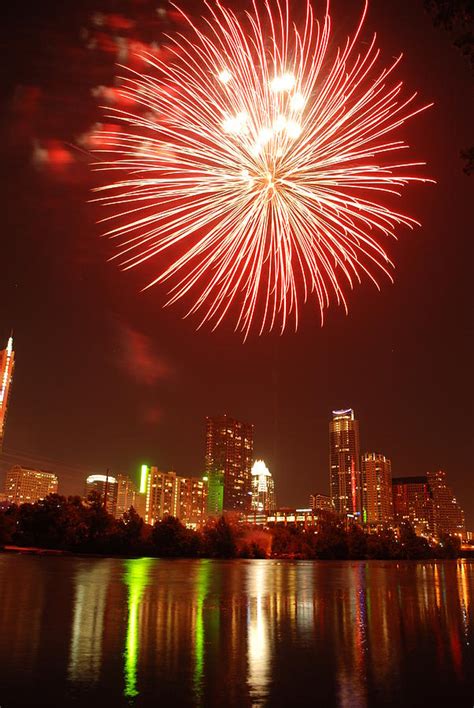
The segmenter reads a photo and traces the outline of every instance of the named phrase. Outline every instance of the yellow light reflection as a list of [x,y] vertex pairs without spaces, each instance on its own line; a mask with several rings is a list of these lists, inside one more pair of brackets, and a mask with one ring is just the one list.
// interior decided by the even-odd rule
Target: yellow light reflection
[[251,592],[248,621],[248,680],[253,705],[264,704],[270,677],[270,654],[267,611],[264,605],[264,590],[266,586],[267,562],[261,561],[257,564],[253,562],[251,568]]

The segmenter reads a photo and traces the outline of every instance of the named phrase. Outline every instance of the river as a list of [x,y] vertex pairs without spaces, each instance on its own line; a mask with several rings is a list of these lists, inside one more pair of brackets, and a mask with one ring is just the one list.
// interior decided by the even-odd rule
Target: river
[[224,561],[208,560],[113,559],[4,555],[0,555],[0,706],[127,706],[305,706],[338,707],[447,705],[451,708],[474,706],[474,561],[424,562],[350,562],[247,560]]

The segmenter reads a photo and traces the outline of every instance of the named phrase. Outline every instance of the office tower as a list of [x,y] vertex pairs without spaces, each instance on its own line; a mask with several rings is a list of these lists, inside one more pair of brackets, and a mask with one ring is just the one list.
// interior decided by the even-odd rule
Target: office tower
[[224,470],[224,494],[223,507],[225,511],[245,512],[250,508],[251,482],[251,472],[253,453],[253,425],[246,424],[224,415],[225,416],[206,419],[206,445],[205,468],[207,474],[213,471]]
[[179,493],[179,501],[178,518],[186,525],[195,528],[201,527],[204,523],[207,517],[208,477],[178,477]]
[[131,507],[134,507],[136,511],[137,491],[134,482],[128,475],[120,474],[116,475],[117,485],[117,493],[116,514],[116,518],[121,518],[123,514],[129,511]]
[[378,525],[388,525],[392,523],[393,519],[393,507],[391,473],[391,462],[384,455],[377,453],[365,453],[362,457],[362,467],[363,523]]
[[223,512],[224,506],[224,498],[225,476],[223,470],[210,470],[204,479],[206,479],[208,485],[207,506],[207,516],[220,516]]
[[251,482],[251,511],[270,511],[276,508],[275,502],[274,481],[271,474],[263,460],[256,460],[252,467],[251,472],[252,477]]
[[395,523],[399,525],[404,522],[410,522],[418,535],[429,536],[433,533],[433,501],[432,494],[426,474],[417,476],[396,477],[392,478],[393,511]]
[[6,418],[14,368],[14,361],[13,338],[9,337],[6,349],[0,351],[0,452],[2,448]]
[[50,494],[57,493],[58,489],[58,479],[55,474],[45,471],[27,468],[20,465],[15,465],[7,473],[5,479],[5,494],[8,501],[15,504],[32,503],[44,498]]
[[352,409],[332,411],[333,417],[329,425],[329,453],[330,475],[330,494],[336,513],[354,516],[357,520],[361,520],[361,490],[359,427]]
[[118,484],[116,478],[108,474],[94,474],[87,477],[85,489],[85,497],[88,501],[93,493],[99,494],[101,502],[109,513],[114,516],[116,515],[117,507]]
[[153,525],[156,521],[159,521],[168,516],[178,517],[179,491],[179,479],[174,471],[165,472],[159,470],[157,467],[151,466],[147,475],[146,492],[145,519],[146,523]]
[[310,495],[310,508],[314,510],[321,510],[334,511],[334,506],[330,497],[331,496],[321,494],[316,492]]
[[439,538],[443,533],[452,534],[463,536],[465,529],[464,513],[453,494],[452,488],[447,485],[446,475],[445,471],[427,472],[428,483],[433,497],[433,522],[435,535]]

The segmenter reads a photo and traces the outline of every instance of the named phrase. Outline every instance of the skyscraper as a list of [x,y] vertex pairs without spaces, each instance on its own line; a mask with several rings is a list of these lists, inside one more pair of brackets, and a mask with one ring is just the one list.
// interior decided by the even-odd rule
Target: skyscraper
[[360,452],[359,431],[359,425],[352,409],[344,409],[331,412],[333,417],[329,424],[329,454],[330,476],[330,488],[331,498],[336,512],[345,515],[350,514],[361,520],[361,495]]
[[0,351],[0,450],[2,449],[4,430],[11,387],[14,367],[14,360],[13,339],[10,335],[6,349]]
[[251,501],[251,511],[270,511],[276,508],[275,502],[274,481],[270,472],[263,460],[256,460],[252,468],[251,473],[252,477],[251,482],[251,490],[252,494]]
[[117,492],[116,515],[117,518],[121,518],[125,513],[129,511],[132,506],[136,509],[136,503],[137,491],[134,482],[128,475],[120,474],[116,475],[117,485]]
[[164,472],[153,466],[149,468],[146,483],[146,497],[145,520],[147,523],[153,525],[156,521],[160,521],[167,516],[172,516],[177,517],[179,509],[179,479],[174,471]]
[[207,517],[208,478],[198,477],[178,477],[179,492],[178,517],[185,525],[197,528],[203,525]]
[[224,474],[224,495],[223,506],[225,511],[233,511],[246,512],[250,506],[251,482],[251,472],[253,453],[253,426],[225,416],[206,419],[206,444],[205,467],[206,473],[222,470]]
[[433,512],[434,532],[439,538],[442,533],[455,534],[462,537],[465,530],[465,525],[464,514],[453,493],[452,488],[447,485],[446,473],[442,470],[435,472],[428,472],[427,477],[433,499]]
[[5,479],[5,494],[8,501],[15,504],[32,503],[45,498],[47,495],[58,492],[58,479],[55,474],[41,470],[27,468],[20,465],[15,465],[7,473]]
[[87,500],[94,491],[99,494],[102,502],[107,510],[111,515],[115,516],[117,512],[117,506],[118,484],[116,478],[108,474],[95,474],[87,476],[85,490],[85,496]]
[[394,516],[396,524],[399,525],[405,521],[410,522],[418,535],[428,536],[432,534],[433,530],[433,503],[432,494],[426,474],[417,476],[412,476],[392,478],[392,487]]
[[365,453],[362,457],[363,523],[377,525],[387,525],[392,523],[393,519],[393,507],[391,473],[391,461],[383,455],[378,453]]

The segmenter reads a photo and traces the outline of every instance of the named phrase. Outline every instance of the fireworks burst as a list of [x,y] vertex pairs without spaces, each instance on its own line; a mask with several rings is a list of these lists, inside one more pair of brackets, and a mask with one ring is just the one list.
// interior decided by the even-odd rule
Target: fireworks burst
[[323,22],[316,21],[308,1],[301,24],[293,24],[288,4],[272,1],[244,15],[242,19],[219,3],[206,3],[208,14],[200,29],[183,13],[189,32],[171,37],[166,61],[148,54],[146,75],[132,72],[123,81],[122,94],[134,104],[133,112],[113,108],[112,115],[126,127],[123,131],[102,131],[99,137],[109,157],[99,168],[118,172],[120,179],[101,189],[109,193],[98,201],[110,207],[120,224],[106,233],[119,241],[119,251],[115,256],[127,270],[168,251],[168,263],[149,286],[173,279],[168,304],[194,291],[194,303],[187,314],[200,311],[202,324],[210,320],[216,328],[235,303],[237,310],[236,328],[247,334],[256,320],[261,332],[279,325],[282,332],[292,316],[296,328],[300,303],[313,296],[322,314],[333,298],[348,310],[344,292],[365,274],[377,285],[376,274],[381,271],[389,277],[392,265],[379,240],[392,235],[400,223],[411,228],[418,222],[383,205],[388,193],[399,194],[399,188],[410,182],[429,180],[412,175],[412,168],[423,163],[390,161],[390,155],[407,147],[402,140],[393,141],[388,135],[426,107],[413,107],[416,94],[402,97],[402,82],[392,83],[390,78],[401,57],[386,69],[378,68],[379,53],[374,37],[361,54],[356,48],[368,5],[352,38],[329,59],[331,24],[328,2]]

